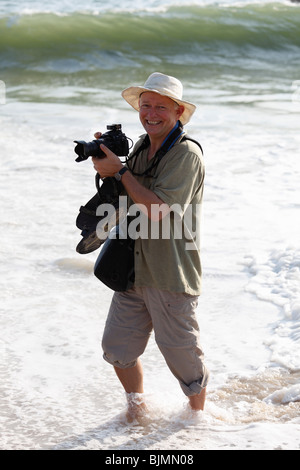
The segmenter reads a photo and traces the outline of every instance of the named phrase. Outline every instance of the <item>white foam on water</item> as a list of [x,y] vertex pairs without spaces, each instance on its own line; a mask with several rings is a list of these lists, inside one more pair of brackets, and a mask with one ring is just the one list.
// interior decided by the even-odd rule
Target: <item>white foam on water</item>
[[249,270],[253,276],[246,288],[247,291],[253,293],[260,299],[270,302],[279,307],[282,314],[273,329],[273,333],[271,339],[266,339],[266,343],[272,351],[272,361],[283,366],[291,371],[300,371],[300,294],[299,290],[300,280],[300,252],[298,248],[288,247],[283,250],[277,250],[272,253],[267,261],[263,263],[259,263],[254,259],[248,259]]

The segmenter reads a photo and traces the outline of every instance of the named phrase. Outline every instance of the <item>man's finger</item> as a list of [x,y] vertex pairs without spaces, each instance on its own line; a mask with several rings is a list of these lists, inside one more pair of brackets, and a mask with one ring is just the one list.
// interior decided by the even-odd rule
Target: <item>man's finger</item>
[[107,147],[103,144],[100,144],[100,147],[102,151],[106,154],[106,156],[114,155],[112,151]]

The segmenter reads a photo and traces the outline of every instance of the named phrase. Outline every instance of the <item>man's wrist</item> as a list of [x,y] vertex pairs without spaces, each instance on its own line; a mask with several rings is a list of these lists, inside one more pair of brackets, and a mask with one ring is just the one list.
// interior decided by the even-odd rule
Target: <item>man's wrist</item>
[[125,172],[129,170],[126,166],[123,166],[114,176],[117,181],[121,181],[122,177]]

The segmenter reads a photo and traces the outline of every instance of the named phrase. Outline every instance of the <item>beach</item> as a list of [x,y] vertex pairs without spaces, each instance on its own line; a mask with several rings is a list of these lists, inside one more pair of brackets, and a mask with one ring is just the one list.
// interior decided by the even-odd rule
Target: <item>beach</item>
[[[20,2],[4,1],[0,8],[0,126],[1,274],[0,278],[1,346],[0,450],[97,450],[108,451],[169,450],[300,450],[300,249],[299,241],[300,55],[300,6],[291,2],[251,2],[170,1],[110,2],[90,0],[82,7],[79,2]],[[107,125],[121,122],[124,133],[135,142],[143,132],[138,115],[121,97],[121,90],[134,84],[141,85],[153,71],[174,75],[183,82],[185,99],[198,105],[186,132],[203,146],[206,172],[201,227],[201,255],[203,271],[203,287],[197,312],[205,358],[210,374],[205,411],[192,414],[178,384],[167,368],[152,336],[142,359],[145,375],[145,394],[150,412],[146,423],[128,423],[125,418],[126,399],[111,366],[102,359],[101,338],[112,294],[92,273],[99,251],[83,256],[75,251],[81,237],[75,223],[79,208],[96,193],[92,160],[75,163],[74,140],[92,141],[95,131],[105,131]]]

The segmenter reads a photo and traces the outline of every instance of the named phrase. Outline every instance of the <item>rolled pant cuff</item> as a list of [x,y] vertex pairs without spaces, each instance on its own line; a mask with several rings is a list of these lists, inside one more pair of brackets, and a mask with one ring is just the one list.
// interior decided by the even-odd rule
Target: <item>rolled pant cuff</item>
[[195,395],[199,395],[204,388],[206,388],[208,381],[208,377],[204,377],[188,385],[179,380],[179,382],[184,394],[189,397]]
[[136,360],[131,362],[127,364],[120,363],[119,361],[114,361],[116,360],[110,359],[104,352],[103,357],[103,359],[107,362],[115,367],[117,367],[121,369],[125,369],[130,368],[136,366],[137,362]]

